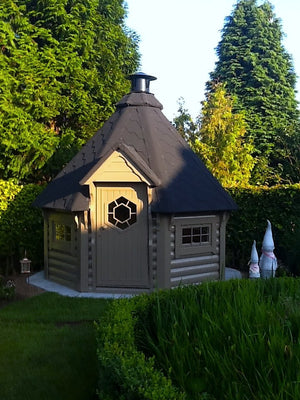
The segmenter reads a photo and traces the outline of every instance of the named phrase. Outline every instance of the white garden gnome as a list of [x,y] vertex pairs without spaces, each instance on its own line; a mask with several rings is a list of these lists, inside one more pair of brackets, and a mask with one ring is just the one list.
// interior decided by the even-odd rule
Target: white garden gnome
[[262,254],[260,258],[260,264],[259,262],[260,269],[260,273],[262,278],[266,278],[275,277],[275,272],[277,268],[277,261],[276,257],[273,252],[274,248],[274,242],[273,240],[271,224],[269,220],[267,220],[268,224],[264,237],[262,245]]
[[251,258],[249,264],[249,278],[252,279],[260,278],[260,272],[258,262],[259,260],[257,251],[256,246],[256,241],[254,240],[252,247],[251,254]]

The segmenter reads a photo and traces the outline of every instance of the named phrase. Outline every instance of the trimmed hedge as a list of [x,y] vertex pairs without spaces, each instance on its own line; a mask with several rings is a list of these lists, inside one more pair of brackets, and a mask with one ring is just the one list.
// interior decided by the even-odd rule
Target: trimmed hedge
[[156,400],[172,399],[199,400],[264,399],[277,400],[298,399],[300,394],[299,378],[300,298],[300,279],[284,278],[250,280],[246,279],[204,283],[200,285],[192,285],[169,290],[163,290],[129,300],[114,301],[107,315],[97,324],[98,336],[98,356],[100,367],[100,374],[98,395],[100,400]]
[[300,274],[300,184],[293,185],[283,185],[271,187],[232,188],[227,189],[240,208],[232,214],[227,225],[226,251],[227,255],[226,266],[244,270],[248,269],[248,262],[250,258],[253,240],[257,240],[257,249],[260,254],[262,242],[267,224],[267,219],[271,220],[275,247],[274,253],[281,264],[284,264],[293,274]]
[[13,271],[19,269],[19,260],[24,257],[25,249],[28,257],[32,262],[32,268],[40,267],[43,262],[43,219],[41,210],[32,207],[32,203],[44,187],[32,183],[25,186],[18,185],[11,181],[6,181],[0,180],[0,273],[7,275]]
[[123,400],[184,400],[186,396],[173,387],[170,379],[164,376],[162,372],[156,369],[154,357],[146,358],[144,354],[136,349],[134,332],[136,320],[133,313],[135,305],[135,299],[129,300],[123,299],[113,302],[107,314],[96,324],[98,345],[97,352],[99,363],[99,386],[98,395],[100,400],[112,400],[116,399]]

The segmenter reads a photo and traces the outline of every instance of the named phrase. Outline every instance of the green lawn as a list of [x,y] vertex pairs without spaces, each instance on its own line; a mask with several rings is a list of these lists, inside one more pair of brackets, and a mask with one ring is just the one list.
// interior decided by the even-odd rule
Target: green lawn
[[44,294],[25,300],[13,303],[0,310],[0,399],[11,400],[38,400],[87,400],[94,399],[97,385],[98,373],[94,321],[99,319],[109,303],[109,300],[65,297],[52,293],[44,293]]

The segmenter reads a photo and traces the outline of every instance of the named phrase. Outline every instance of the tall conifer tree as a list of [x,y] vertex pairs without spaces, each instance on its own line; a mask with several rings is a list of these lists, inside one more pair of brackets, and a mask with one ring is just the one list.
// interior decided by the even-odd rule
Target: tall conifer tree
[[237,97],[236,111],[244,111],[247,124],[247,135],[252,138],[255,148],[254,156],[257,160],[252,179],[254,183],[265,183],[272,184],[280,181],[287,182],[299,181],[299,147],[300,143],[299,114],[295,93],[296,75],[294,71],[291,57],[284,48],[282,43],[283,35],[279,19],[275,15],[269,1],[257,6],[257,0],[239,0],[231,15],[226,20],[223,30],[221,40],[217,47],[218,60],[214,70],[211,74],[211,80],[208,84],[209,90],[213,91],[213,82],[225,82],[228,93]]
[[129,83],[125,76],[137,69],[139,59],[136,36],[127,29],[124,23],[126,12],[124,0],[0,0],[0,178],[5,179],[13,178],[23,182],[47,178],[59,171],[78,149],[101,125],[115,109],[115,104],[129,89]]

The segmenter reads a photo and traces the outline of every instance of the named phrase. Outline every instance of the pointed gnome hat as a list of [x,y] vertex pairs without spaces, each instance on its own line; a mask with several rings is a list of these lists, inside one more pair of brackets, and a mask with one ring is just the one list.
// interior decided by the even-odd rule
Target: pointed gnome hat
[[262,250],[269,252],[271,252],[275,249],[274,244],[272,233],[272,231],[271,224],[269,220],[267,220],[268,225],[266,229],[262,245]]
[[259,259],[256,247],[256,241],[254,240],[253,242],[251,254],[251,258],[250,263],[256,264],[257,262],[258,264]]

